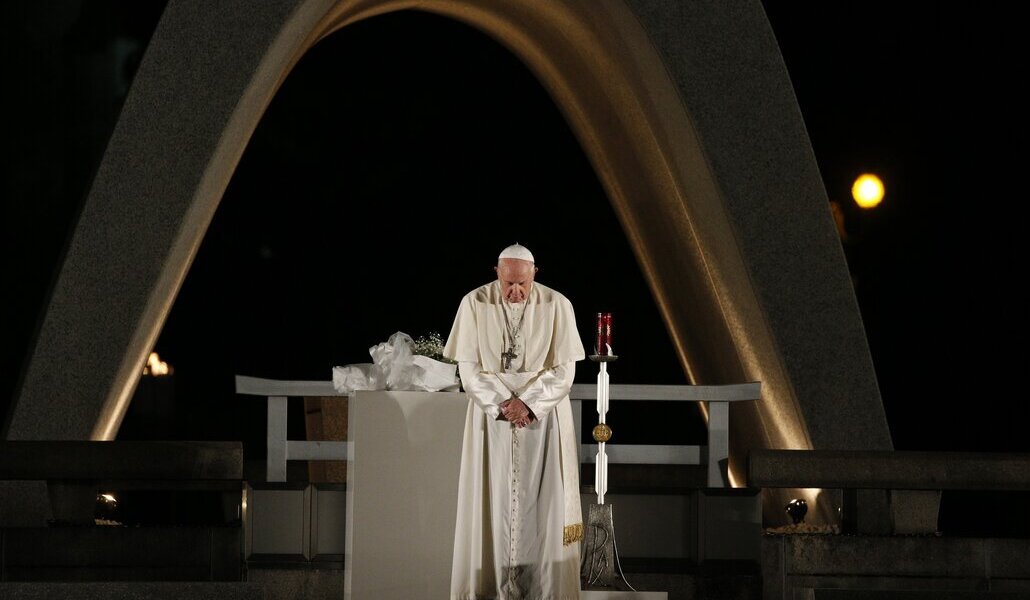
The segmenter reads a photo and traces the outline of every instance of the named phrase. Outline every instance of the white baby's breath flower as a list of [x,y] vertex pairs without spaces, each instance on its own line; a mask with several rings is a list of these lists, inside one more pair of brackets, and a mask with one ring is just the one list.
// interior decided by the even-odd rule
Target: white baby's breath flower
[[425,336],[421,336],[414,341],[414,354],[426,356],[443,362],[452,363],[454,362],[443,357],[442,353],[443,351],[444,343],[439,333],[435,332],[431,332]]

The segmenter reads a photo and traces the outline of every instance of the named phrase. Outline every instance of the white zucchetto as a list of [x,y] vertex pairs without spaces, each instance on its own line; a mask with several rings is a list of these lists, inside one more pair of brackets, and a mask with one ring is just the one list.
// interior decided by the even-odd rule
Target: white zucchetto
[[498,260],[507,258],[514,259],[524,260],[535,264],[535,259],[529,249],[517,243],[516,244],[509,246],[502,251],[498,257]]

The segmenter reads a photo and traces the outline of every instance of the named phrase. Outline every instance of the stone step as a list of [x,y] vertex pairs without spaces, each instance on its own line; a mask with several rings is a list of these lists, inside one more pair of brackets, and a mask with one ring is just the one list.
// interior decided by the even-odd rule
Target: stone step
[[[1004,538],[955,538],[931,536],[765,535],[762,540],[764,588],[768,597],[852,599],[911,598],[940,598],[944,599],[1030,597],[1030,539]],[[989,592],[995,594],[1003,592],[1018,596],[982,595]]]
[[199,441],[65,441],[0,441],[0,479],[9,480],[114,481],[176,481],[184,485],[206,481],[223,481],[238,482],[242,481],[243,451],[241,442]]
[[68,527],[0,529],[0,547],[4,548],[0,563],[5,581],[241,581],[243,539],[241,527]]
[[833,589],[816,589],[802,592],[800,596],[806,600],[1025,600],[1030,597],[1030,593],[1022,591],[954,590],[855,590]]
[[580,593],[581,600],[668,600],[669,597],[667,592],[606,591],[585,590]]
[[263,587],[259,584],[240,582],[81,582],[77,583],[61,582],[0,582],[0,598],[14,600],[207,600],[268,600]]
[[[653,572],[641,573],[630,570],[624,565],[626,580],[634,589],[655,594],[665,594],[668,600],[692,600],[696,599],[717,600],[760,600],[762,596],[762,583],[760,575],[755,568],[747,572],[730,571],[723,573],[711,573],[704,569],[696,569],[690,573],[669,573]],[[583,595],[584,600],[590,596]],[[638,598],[649,598],[647,595]]]
[[1030,490],[1030,453],[920,452],[904,451],[790,450],[757,449],[749,453],[747,474],[749,485],[755,487],[884,489],[913,490],[990,490],[1009,491]]

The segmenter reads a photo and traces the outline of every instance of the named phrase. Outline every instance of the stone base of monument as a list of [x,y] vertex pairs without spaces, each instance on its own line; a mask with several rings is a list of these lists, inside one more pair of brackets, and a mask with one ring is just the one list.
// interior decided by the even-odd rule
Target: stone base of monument
[[890,501],[892,529],[893,533],[898,535],[919,534],[933,534],[939,531],[938,524],[942,494],[941,490],[890,490]]
[[139,581],[55,582],[46,581],[42,582],[0,582],[0,598],[14,598],[26,600],[44,600],[52,598],[67,600],[142,600],[177,599],[204,600],[278,600],[268,596],[261,585],[243,582],[195,582],[191,581],[173,582]]
[[[240,582],[243,578],[241,556],[243,532],[238,525],[219,526],[82,526],[0,529],[0,571],[3,583],[23,582],[50,583],[123,581],[144,582],[173,581],[184,582]],[[41,598],[61,598],[66,596],[57,594],[37,596]],[[22,597],[12,594],[6,595],[0,588],[0,598]],[[222,585],[203,589],[230,589]]]
[[765,598],[868,599],[998,600],[1004,598],[1030,598],[1030,538],[983,538],[939,536],[931,534],[875,536],[851,535],[768,535],[763,537],[762,588]]
[[244,558],[250,565],[303,569],[309,568],[342,570],[344,561],[346,525],[346,484],[312,483],[299,481],[278,483],[260,482],[248,483],[246,492],[248,507],[244,517],[247,531]]
[[653,592],[617,591],[584,590],[579,597],[583,600],[668,600],[668,592]]

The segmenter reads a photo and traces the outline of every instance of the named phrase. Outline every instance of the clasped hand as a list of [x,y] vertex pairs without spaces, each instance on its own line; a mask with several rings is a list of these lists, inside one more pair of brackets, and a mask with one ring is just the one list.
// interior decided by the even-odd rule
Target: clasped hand
[[513,394],[512,398],[501,403],[500,407],[503,417],[517,428],[521,428],[526,426],[533,421],[535,417],[524,402]]

